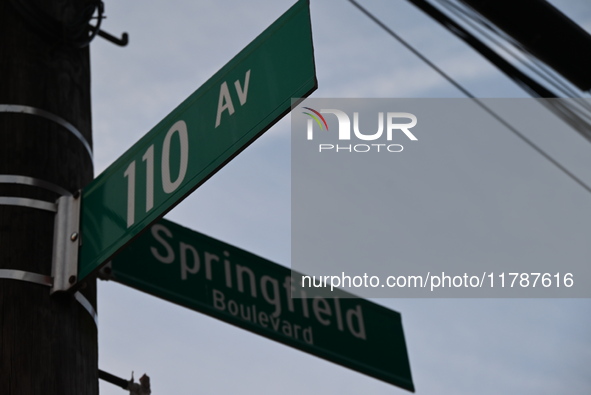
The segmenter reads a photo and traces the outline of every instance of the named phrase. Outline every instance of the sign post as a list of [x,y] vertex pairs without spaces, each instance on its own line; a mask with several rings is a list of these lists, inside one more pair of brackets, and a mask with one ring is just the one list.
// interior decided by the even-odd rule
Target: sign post
[[279,342],[409,390],[414,389],[400,314],[366,300],[355,298],[345,292],[336,290],[331,298],[319,296],[312,288],[299,288],[291,270],[248,252],[162,219],[114,257],[110,268],[105,268],[110,279],[205,314]]
[[82,193],[81,238],[77,281],[94,271],[153,222],[161,217],[268,129],[291,109],[291,98],[304,98],[317,88],[315,72],[308,1],[299,1],[245,48],[86,187]]

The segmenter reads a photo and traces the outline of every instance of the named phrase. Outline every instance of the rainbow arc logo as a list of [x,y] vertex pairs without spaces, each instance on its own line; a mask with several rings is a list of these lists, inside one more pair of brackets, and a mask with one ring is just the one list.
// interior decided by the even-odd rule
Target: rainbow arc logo
[[321,130],[324,130],[324,126],[328,132],[328,126],[326,121],[324,117],[317,111],[313,109],[308,107],[304,107],[304,109],[306,109],[312,112],[314,114],[312,114],[308,112],[303,112],[303,114],[305,114],[309,116],[316,121],[316,123],[320,126]]

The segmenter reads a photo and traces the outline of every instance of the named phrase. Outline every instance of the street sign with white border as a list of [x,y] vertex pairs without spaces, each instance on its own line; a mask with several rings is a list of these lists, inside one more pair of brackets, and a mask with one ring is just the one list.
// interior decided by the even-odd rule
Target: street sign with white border
[[119,250],[198,187],[275,123],[290,110],[293,98],[304,98],[317,88],[315,71],[308,0],[300,0],[134,145],[82,191],[81,236],[78,271],[79,281],[97,269]]
[[313,288],[298,287],[298,277],[290,269],[228,244],[166,220],[161,219],[112,259],[111,266],[104,270],[111,279],[141,291],[205,314],[316,356],[412,391],[414,388],[400,313],[336,289],[330,295]]

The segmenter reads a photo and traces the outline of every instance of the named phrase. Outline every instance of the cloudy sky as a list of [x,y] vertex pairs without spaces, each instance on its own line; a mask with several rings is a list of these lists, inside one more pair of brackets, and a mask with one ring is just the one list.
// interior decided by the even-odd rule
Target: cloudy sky
[[[591,303],[586,299],[380,299],[375,302],[401,312],[416,390],[421,394],[525,394],[591,394]],[[397,394],[403,390],[195,312],[111,282],[100,282],[98,293],[100,368],[125,379],[135,370],[136,378],[145,372],[152,378],[152,394],[224,394],[237,392],[251,394]],[[102,171],[293,4],[293,0],[240,2],[172,0],[165,2],[131,0],[124,2],[106,1],[107,18],[102,27],[114,35],[124,31],[130,34],[130,46],[121,49],[99,38],[92,45],[95,175]],[[287,116],[167,215],[169,219],[289,267],[290,260],[290,124]],[[464,97],[461,93],[345,0],[311,0],[311,9],[318,87],[312,98]],[[527,97],[522,91],[446,31],[403,0],[389,2],[365,0],[363,4],[478,97]],[[585,232],[579,242],[582,246],[590,229],[591,196],[516,139],[510,155],[498,154],[515,168],[514,187],[505,192],[518,194],[524,207],[530,202],[572,222],[563,224]],[[561,133],[529,136],[590,185],[591,146],[572,130]],[[553,0],[587,29],[591,31],[591,7],[582,0]],[[539,180],[555,193],[548,197],[527,193],[530,180]],[[101,381],[101,394],[121,394],[123,390]],[[548,211],[528,214],[543,217]],[[461,185],[453,192],[462,193]],[[563,259],[574,259],[565,253]]]

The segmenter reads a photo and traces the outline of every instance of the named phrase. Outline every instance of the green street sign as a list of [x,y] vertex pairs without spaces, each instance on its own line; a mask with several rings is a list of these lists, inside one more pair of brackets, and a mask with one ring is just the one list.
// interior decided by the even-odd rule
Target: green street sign
[[162,219],[118,254],[104,271],[115,281],[202,313],[298,349],[411,391],[414,389],[400,314],[369,301],[353,297],[343,291],[333,292],[334,297],[322,297],[312,288],[297,287],[298,275],[293,275],[289,269],[238,248]]
[[82,191],[81,228],[82,243],[79,254],[78,279],[82,279],[95,270],[152,223],[171,209],[268,129],[290,110],[292,98],[304,98],[317,88],[314,63],[308,0],[300,0],[119,158]]

